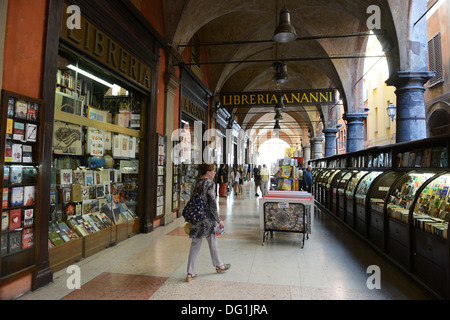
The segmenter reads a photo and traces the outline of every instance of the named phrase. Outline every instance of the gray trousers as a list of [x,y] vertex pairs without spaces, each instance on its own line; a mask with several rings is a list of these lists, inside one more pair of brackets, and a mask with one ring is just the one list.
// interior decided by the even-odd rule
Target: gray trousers
[[[197,257],[202,245],[202,238],[192,238],[187,268],[187,273],[195,274],[195,264]],[[217,242],[217,238],[215,234],[205,238],[208,242],[209,247],[213,266],[218,266],[222,264],[221,259],[219,253]]]

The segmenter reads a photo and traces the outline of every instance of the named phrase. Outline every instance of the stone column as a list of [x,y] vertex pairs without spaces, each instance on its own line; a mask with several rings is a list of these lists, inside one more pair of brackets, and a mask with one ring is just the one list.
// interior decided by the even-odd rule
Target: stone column
[[368,117],[366,113],[345,113],[343,118],[347,123],[347,152],[352,152],[364,149],[364,119]]
[[396,127],[396,143],[423,139],[427,137],[425,106],[424,94],[425,90],[424,84],[434,75],[434,72],[424,71],[415,72],[403,71],[398,71],[385,82],[389,85],[394,86],[398,89],[395,92],[397,96]]
[[320,137],[315,137],[310,139],[313,145],[313,147],[312,158],[315,159],[322,158],[323,156],[323,144],[324,138]]
[[325,157],[331,156],[337,154],[336,145],[336,134],[339,130],[335,128],[326,128],[321,131],[325,134]]
[[306,168],[309,160],[311,159],[311,149],[310,145],[304,145],[306,146],[302,146],[303,152],[303,168]]

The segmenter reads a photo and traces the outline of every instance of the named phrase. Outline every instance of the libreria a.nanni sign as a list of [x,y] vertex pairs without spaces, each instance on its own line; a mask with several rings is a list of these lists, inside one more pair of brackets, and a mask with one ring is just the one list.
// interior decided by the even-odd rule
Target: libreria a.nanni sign
[[278,101],[279,97],[282,96],[285,105],[305,105],[328,104],[336,104],[336,89],[315,89],[311,90],[274,91],[268,92],[264,91],[252,92],[242,92],[220,93],[220,101],[222,106],[245,107],[268,105],[275,105]]

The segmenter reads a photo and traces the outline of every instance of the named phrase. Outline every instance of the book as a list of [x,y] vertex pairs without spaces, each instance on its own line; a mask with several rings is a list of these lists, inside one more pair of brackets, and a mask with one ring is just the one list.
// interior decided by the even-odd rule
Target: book
[[58,191],[54,189],[53,189],[51,190],[50,191],[50,202],[53,206],[53,204],[57,204],[58,202]]
[[82,170],[74,170],[72,176],[73,184],[77,184],[84,185],[85,183],[84,171]]
[[22,184],[22,180],[23,168],[20,166],[10,166],[9,173],[9,184],[12,185]]
[[9,211],[9,229],[10,231],[15,230],[21,228],[21,213],[22,213],[21,209],[14,209]]
[[37,125],[35,124],[27,123],[25,127],[25,133],[24,138],[25,136],[25,141],[32,142],[36,142],[37,140]]
[[36,103],[32,102],[28,102],[27,111],[27,117],[25,117],[29,120],[37,120],[38,116],[39,105]]
[[35,186],[25,186],[24,189],[23,194],[24,192],[24,205],[27,206],[31,206],[35,204]]
[[22,152],[22,162],[25,163],[32,163],[33,161],[32,146],[30,145],[23,145]]
[[55,247],[56,246],[63,244],[64,242],[57,232],[55,231],[53,232],[49,232],[49,239]]
[[25,119],[27,118],[28,106],[28,102],[22,99],[17,99],[15,103],[15,117],[18,118]]
[[37,183],[37,171],[36,167],[32,166],[24,166],[22,172],[23,180],[23,184],[33,184]]
[[12,146],[12,162],[18,162],[18,163],[22,162],[22,144],[13,143]]
[[14,123],[13,119],[9,118],[7,120],[6,134],[5,138],[8,139],[12,139],[13,133],[13,123]]
[[1,230],[4,231],[5,231],[9,229],[9,211],[5,210],[3,211],[2,212]]
[[9,188],[3,188],[2,206],[3,209],[9,208],[8,207],[9,192]]
[[71,202],[78,202],[82,201],[82,194],[81,192],[82,188],[81,184],[72,184],[72,187]]
[[11,140],[6,140],[5,143],[5,162],[12,162],[13,158],[12,157],[12,144],[13,144]]
[[85,176],[85,184],[86,186],[93,185],[94,183],[94,175],[92,170],[86,170],[84,174]]
[[34,209],[25,209],[24,212],[24,228],[25,228],[33,226],[34,216]]
[[13,253],[17,252],[21,250],[21,241],[22,237],[20,229],[19,231],[14,231],[9,233],[9,244],[8,249],[9,253]]
[[21,206],[23,205],[24,195],[24,188],[22,187],[15,187],[11,188],[11,206],[13,207],[17,206]]
[[14,117],[15,103],[15,98],[13,97],[8,97],[7,117],[9,118],[13,118]]
[[22,249],[24,249],[31,248],[34,244],[34,233],[32,228],[27,228],[22,230]]
[[15,140],[24,141],[25,133],[25,124],[21,122],[17,122],[16,120],[13,125],[13,140]]
[[68,220],[74,217],[75,215],[75,205],[72,203],[70,203],[65,206],[65,210],[64,214],[65,220]]
[[82,185],[81,188],[81,197],[82,201],[85,200],[89,200],[89,186]]
[[60,183],[61,185],[70,184],[68,185],[72,184],[72,170],[70,169],[61,169],[59,173],[60,175]]

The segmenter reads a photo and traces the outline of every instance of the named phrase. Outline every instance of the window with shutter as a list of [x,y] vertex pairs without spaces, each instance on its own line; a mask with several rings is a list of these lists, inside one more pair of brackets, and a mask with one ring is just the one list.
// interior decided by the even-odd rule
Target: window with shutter
[[428,43],[429,66],[429,71],[435,71],[435,76],[429,80],[430,85],[432,85],[442,81],[443,77],[442,63],[441,40],[441,36],[439,32],[438,34],[431,39]]

